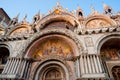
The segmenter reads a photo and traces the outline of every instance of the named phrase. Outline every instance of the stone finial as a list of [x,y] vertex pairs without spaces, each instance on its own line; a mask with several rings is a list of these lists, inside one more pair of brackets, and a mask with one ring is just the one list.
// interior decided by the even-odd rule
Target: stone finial
[[54,9],[62,9],[62,5],[61,7],[59,0],[58,2],[57,0],[56,5]]
[[60,6],[60,2],[58,0],[56,3],[56,6]]
[[18,20],[20,13],[18,13],[16,17],[15,17],[10,21],[9,25],[14,25],[19,22],[18,21]]
[[23,21],[26,21],[27,15],[28,14],[26,14],[23,19]]
[[79,7],[81,6],[78,6],[76,12],[76,13],[78,17],[82,17],[83,15],[83,10]]
[[33,18],[33,23],[34,23],[39,20],[40,20],[40,11],[38,11],[38,12]]
[[92,13],[95,13],[95,9],[93,5],[90,6],[91,8]]
[[82,11],[83,10],[79,7],[81,6],[78,6],[77,9],[78,10]]
[[103,3],[103,7],[105,15],[106,14],[112,14],[113,9],[111,9],[113,8],[107,5],[108,4]]

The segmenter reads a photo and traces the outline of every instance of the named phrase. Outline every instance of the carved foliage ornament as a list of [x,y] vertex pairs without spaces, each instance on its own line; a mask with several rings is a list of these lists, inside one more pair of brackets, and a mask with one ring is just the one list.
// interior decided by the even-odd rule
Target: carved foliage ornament
[[11,32],[10,35],[11,36],[19,36],[29,33],[29,29],[26,27],[20,27],[22,28],[18,28]]
[[86,28],[99,28],[111,26],[111,25],[112,24],[107,21],[103,19],[94,19],[90,21],[86,24]]

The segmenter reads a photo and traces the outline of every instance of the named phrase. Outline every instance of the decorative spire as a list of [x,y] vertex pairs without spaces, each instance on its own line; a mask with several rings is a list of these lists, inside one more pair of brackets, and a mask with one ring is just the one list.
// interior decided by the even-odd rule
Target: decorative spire
[[57,1],[56,4],[56,6],[60,6],[60,1]]
[[62,9],[62,6],[60,5],[60,1],[58,1],[57,0],[56,5],[54,9]]
[[77,10],[81,10],[82,12],[82,10],[79,5],[77,8]]
[[61,7],[59,0],[56,4],[57,5],[53,8],[53,12],[56,14],[58,14],[62,11],[63,11],[62,5]]
[[28,14],[26,14],[23,19],[23,21],[26,21],[27,15]]
[[9,25],[14,25],[19,22],[18,21],[18,20],[20,13],[18,13],[16,17],[15,17],[10,21]]
[[26,14],[23,19],[22,22],[22,24],[25,24],[26,22],[27,14]]
[[37,14],[33,17],[33,23],[34,23],[39,20],[40,20],[40,9]]
[[18,19],[20,14],[19,12],[15,18],[16,19]]
[[77,9],[76,13],[78,17],[83,17],[83,11],[80,7],[79,5],[77,8]]
[[95,13],[95,9],[93,5],[91,5],[91,9],[92,13]]
[[113,8],[107,5],[108,4],[103,3],[103,7],[105,15],[106,14],[112,14],[113,9],[111,9]]

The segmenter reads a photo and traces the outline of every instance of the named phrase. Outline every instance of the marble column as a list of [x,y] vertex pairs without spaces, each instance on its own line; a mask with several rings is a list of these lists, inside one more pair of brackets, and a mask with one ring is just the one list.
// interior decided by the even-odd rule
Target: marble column
[[79,59],[77,57],[76,62],[76,72],[78,73],[76,73],[78,78],[80,78],[80,68]]
[[81,75],[85,73],[85,69],[83,61],[83,55],[80,55],[80,67]]

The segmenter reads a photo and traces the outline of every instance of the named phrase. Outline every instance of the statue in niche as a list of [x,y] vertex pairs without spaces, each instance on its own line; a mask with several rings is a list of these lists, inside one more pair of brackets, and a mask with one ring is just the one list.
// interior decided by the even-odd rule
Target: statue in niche
[[73,57],[72,56],[72,52],[70,51],[67,55],[66,57],[69,58]]
[[46,50],[43,50],[43,56],[46,55],[48,55],[48,49],[44,49]]
[[58,54],[60,55],[64,54],[64,53],[61,46],[58,48]]
[[113,50],[109,50],[109,54],[112,60],[113,59],[118,59],[118,56],[116,52],[116,49],[111,49]]
[[54,44],[52,47],[51,45],[50,53],[55,53],[56,52],[56,48]]

